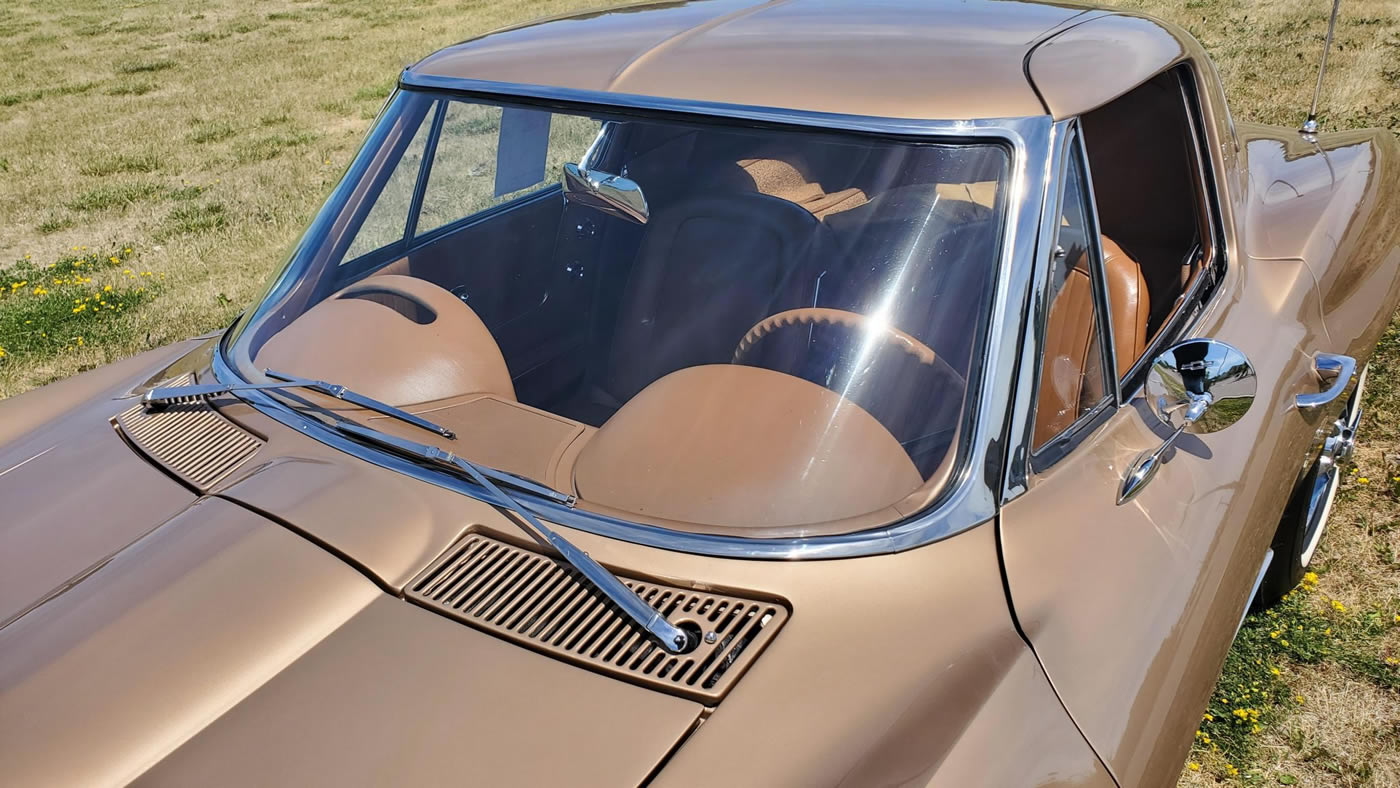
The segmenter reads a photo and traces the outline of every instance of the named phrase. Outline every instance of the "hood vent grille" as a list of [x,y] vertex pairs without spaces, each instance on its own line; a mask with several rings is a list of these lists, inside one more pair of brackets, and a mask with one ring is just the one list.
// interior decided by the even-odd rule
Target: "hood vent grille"
[[426,569],[408,588],[408,599],[480,629],[552,656],[652,688],[713,705],[736,683],[790,615],[784,605],[624,579],[625,584],[675,624],[694,623],[705,634],[699,647],[685,655],[670,655],[568,565],[547,556],[474,533]]
[[[207,403],[178,404],[148,413],[140,403],[117,415],[115,424],[136,448],[190,486],[204,493],[252,457],[261,445],[260,440],[226,419]],[[186,375],[167,384],[172,386],[187,385],[193,382],[192,376]]]

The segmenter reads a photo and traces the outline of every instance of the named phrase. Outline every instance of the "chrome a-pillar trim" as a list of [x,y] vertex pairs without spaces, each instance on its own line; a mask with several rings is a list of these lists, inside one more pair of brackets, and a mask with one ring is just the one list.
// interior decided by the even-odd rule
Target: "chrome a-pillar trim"
[[[993,520],[999,506],[1005,459],[1006,431],[1024,327],[1023,323],[1040,224],[1054,125],[1048,116],[1005,119],[959,120],[890,119],[686,101],[640,96],[492,83],[404,74],[402,86],[478,96],[487,100],[672,113],[837,131],[920,138],[932,142],[1000,142],[1012,150],[1007,186],[1006,227],[999,259],[985,348],[976,385],[968,391],[967,409],[972,413],[968,440],[959,470],[935,505],[897,523],[861,532],[809,538],[751,539],[678,531],[566,507],[537,496],[521,494],[548,521],[611,538],[675,551],[732,558],[784,560],[852,557],[904,551],[937,541]],[[483,501],[474,485],[347,439],[325,425],[258,391],[240,393],[239,397],[268,416],[313,439],[371,463]],[[216,379],[229,384],[241,380],[226,358],[227,337],[212,360]]]

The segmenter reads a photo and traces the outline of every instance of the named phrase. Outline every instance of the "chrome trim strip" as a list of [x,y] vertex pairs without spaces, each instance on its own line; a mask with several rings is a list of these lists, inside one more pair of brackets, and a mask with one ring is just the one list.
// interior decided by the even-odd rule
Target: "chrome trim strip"
[[400,76],[400,88],[434,91],[495,101],[528,100],[571,107],[596,107],[614,111],[638,110],[686,114],[698,119],[719,118],[870,133],[882,135],[942,135],[964,137],[971,133],[996,133],[1005,130],[1024,131],[1028,126],[1050,125],[1050,116],[1032,116],[1020,118],[953,120],[880,117],[691,100],[604,91],[589,91],[538,85],[443,77],[404,70]]
[[[1050,172],[1055,125],[1048,116],[963,121],[890,119],[687,101],[620,94],[442,78],[404,72],[402,86],[476,95],[493,100],[531,99],[571,105],[600,105],[610,110],[635,109],[889,135],[941,136],[1004,142],[1012,149],[1008,176],[1006,230],[998,266],[979,389],[968,392],[971,432],[961,471],[935,506],[889,526],[856,533],[809,538],[751,539],[677,531],[566,507],[540,497],[522,493],[534,510],[554,523],[629,542],[688,553],[734,558],[784,560],[852,557],[904,551],[943,539],[990,521],[998,509],[1007,454],[1005,439],[1022,344],[1035,252],[1040,237],[1046,173]],[[268,416],[309,437],[378,466],[487,502],[474,485],[350,440],[259,391],[240,392],[238,396]],[[223,383],[242,380],[226,360],[226,340],[212,360],[215,377]]]
[[1001,503],[1005,504],[1027,491],[1029,483],[1035,409],[1033,397],[1036,393],[1040,354],[1044,343],[1046,296],[1049,281],[1049,266],[1040,264],[1040,259],[1053,247],[1058,230],[1059,197],[1073,123],[1071,118],[1054,124],[1052,131],[1053,147],[1045,162],[1041,215],[1036,244],[1027,258],[1031,286],[1022,313],[1022,321],[1025,327],[1025,340],[1021,349],[1022,363],[1016,373],[1013,401],[1008,398],[1011,410],[1007,452],[1008,461],[1001,492]]
[[1274,556],[1274,551],[1270,548],[1266,553],[1262,566],[1260,568],[1255,580],[1247,603],[1241,615],[1235,631],[1236,637],[1250,611],[1258,594],[1259,589]]
[[1095,298],[1097,310],[1096,322],[1100,327],[1100,340],[1105,346],[1100,350],[1107,363],[1105,373],[1112,382],[1114,408],[1121,407],[1124,403],[1121,394],[1121,386],[1118,380],[1117,348],[1112,317],[1112,306],[1107,287],[1106,263],[1102,245],[1102,235],[1091,167],[1086,146],[1084,131],[1076,120],[1073,136],[1083,165],[1083,173],[1088,203],[1090,243],[1096,254],[1095,266],[1098,278],[1094,281]]

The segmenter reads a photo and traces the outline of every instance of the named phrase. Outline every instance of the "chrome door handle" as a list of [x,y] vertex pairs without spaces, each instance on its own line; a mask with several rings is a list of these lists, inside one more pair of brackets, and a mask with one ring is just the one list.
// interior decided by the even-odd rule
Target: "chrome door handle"
[[1329,387],[1324,391],[1314,394],[1298,394],[1295,398],[1295,405],[1301,410],[1310,410],[1330,404],[1338,398],[1347,388],[1356,370],[1356,360],[1346,355],[1318,353],[1314,359],[1314,370],[1322,380],[1332,379]]

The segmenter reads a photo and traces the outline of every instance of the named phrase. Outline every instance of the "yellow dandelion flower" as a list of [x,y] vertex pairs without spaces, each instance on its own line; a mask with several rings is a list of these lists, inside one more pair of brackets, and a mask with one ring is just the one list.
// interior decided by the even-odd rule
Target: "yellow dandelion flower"
[[1331,600],[1331,607],[1336,610],[1340,612],[1346,612],[1347,610],[1343,603],[1335,599]]
[[1281,674],[1280,669],[1276,667],[1270,667],[1270,673],[1275,676],[1280,676]]
[[1304,698],[1302,695],[1298,695],[1295,699],[1297,703],[1301,705],[1305,703]]
[[1285,639],[1282,639],[1279,641],[1282,646],[1286,647],[1289,645],[1289,641]]
[[7,354],[7,353],[3,347],[0,347],[0,358],[4,358]]
[[1270,633],[1270,637],[1273,639],[1277,639],[1280,635],[1282,631],[1275,630]]
[[1214,719],[1213,715],[1209,713],[1205,713],[1202,718],[1206,721],[1213,721]]
[[1369,484],[1369,477],[1359,477],[1357,480],[1358,483],[1364,485]]
[[103,289],[103,292],[111,292],[114,288],[110,285],[106,285]]
[[1226,773],[1231,776],[1238,776],[1239,772],[1237,768],[1231,764],[1226,763],[1224,766]]
[[128,247],[123,250],[125,254],[130,254],[133,250],[129,247]]
[[1394,666],[1395,665],[1400,665],[1400,660],[1395,657],[1386,657],[1384,661],[1386,664]]

